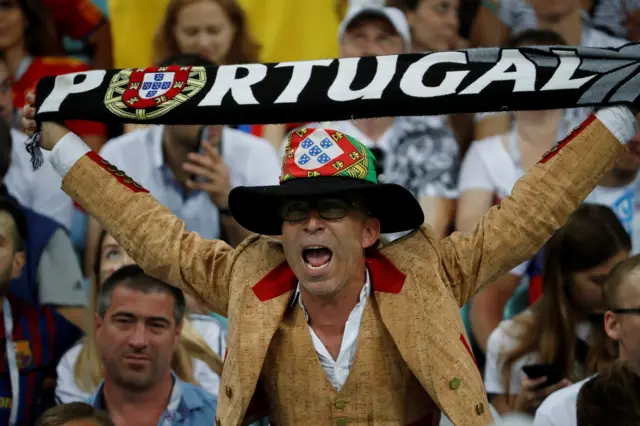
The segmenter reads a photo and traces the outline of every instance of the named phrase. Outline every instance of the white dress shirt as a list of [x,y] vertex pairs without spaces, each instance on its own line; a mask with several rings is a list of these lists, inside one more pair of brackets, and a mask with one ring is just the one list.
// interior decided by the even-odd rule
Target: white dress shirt
[[48,160],[50,153],[43,150],[44,162],[38,170],[34,171],[32,167],[29,154],[26,150],[24,145],[29,136],[16,130],[11,129],[12,143],[11,165],[4,179],[4,183],[9,193],[23,206],[31,209],[40,214],[51,218],[70,230],[73,210],[73,203],[70,197],[61,190],[61,177],[53,169]]
[[[322,342],[317,336],[310,325],[309,329],[314,347],[317,353],[319,361],[331,384],[339,391],[345,383],[347,379],[355,357],[356,349],[360,326],[362,320],[367,299],[371,292],[371,287],[368,269],[366,270],[365,279],[365,283],[361,291],[359,301],[352,310],[346,323],[340,350],[338,357],[334,360]],[[300,293],[299,284],[293,301],[297,300],[300,306],[303,310],[308,322],[308,315],[304,306]]]
[[[151,126],[121,136],[107,142],[100,152],[101,157],[112,163],[148,190],[159,202],[167,207],[178,217],[184,221],[187,230],[196,232],[204,238],[213,239],[220,238],[219,211],[206,192],[195,191],[187,196],[176,182],[175,178],[166,165],[164,159],[162,138],[164,126]],[[281,163],[274,148],[265,140],[241,131],[224,127],[222,133],[221,156],[229,170],[231,187],[242,186],[278,185],[281,168]]]

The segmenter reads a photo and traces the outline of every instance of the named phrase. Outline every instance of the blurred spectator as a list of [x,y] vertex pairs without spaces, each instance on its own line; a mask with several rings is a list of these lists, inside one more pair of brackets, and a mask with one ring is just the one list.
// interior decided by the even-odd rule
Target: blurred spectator
[[627,426],[640,424],[640,378],[638,371],[625,364],[615,365],[608,373],[597,376],[583,385],[577,398],[577,426]]
[[[596,29],[585,16],[581,8],[580,0],[532,0],[528,2],[524,0],[501,0],[499,4],[501,22],[494,16],[486,22],[481,21],[483,14],[479,13],[475,26],[486,32],[493,33],[497,31],[505,32],[503,36],[491,43],[485,42],[474,44],[482,46],[502,46],[506,43],[507,47],[512,47],[514,43],[524,31],[536,28],[556,32],[565,43],[574,46],[605,47],[616,47],[626,44],[626,40],[613,37],[600,30]],[[476,140],[506,132],[511,128],[513,116],[508,113],[499,113],[495,114],[477,114],[474,135]],[[573,108],[565,110],[567,120],[572,123],[581,123],[591,112],[592,108]],[[527,41],[529,45],[543,45],[555,44],[555,39],[548,37],[544,39]],[[525,19],[531,15],[535,19]],[[525,45],[520,41],[519,46]],[[492,18],[495,22],[489,22]]]
[[47,397],[46,380],[54,376],[54,369],[61,356],[80,336],[80,331],[50,308],[34,305],[13,295],[10,290],[9,280],[18,276],[25,262],[25,245],[27,234],[36,231],[28,228],[28,222],[18,205],[8,198],[2,198],[0,202],[0,290],[3,318],[0,322],[0,331],[3,337],[5,355],[0,358],[0,424],[30,425],[50,402]]
[[[197,54],[206,58],[213,64],[221,65],[230,64],[256,63],[260,61],[261,46],[251,36],[245,14],[236,0],[169,0],[163,20],[154,38],[154,62],[158,63],[168,57],[183,54]],[[257,136],[267,138],[276,149],[286,132],[285,125],[248,125],[241,128]],[[274,4],[270,1],[268,9],[274,11]],[[287,33],[288,41],[294,40]],[[264,15],[260,21],[265,20]]]
[[80,402],[74,402],[53,407],[46,411],[37,421],[35,426],[115,426],[109,417],[104,411],[95,408],[88,404]]
[[606,30],[617,37],[633,41],[640,41],[640,1],[636,0],[601,0],[595,8],[593,20],[594,25]]
[[217,398],[198,387],[180,380],[171,369],[171,361],[180,339],[185,308],[185,301],[181,291],[147,275],[137,265],[129,265],[118,270],[103,283],[98,296],[97,314],[95,318],[95,332],[99,355],[104,366],[104,379],[90,399],[90,403],[97,408],[105,409],[116,424],[178,424],[186,426],[197,426],[214,423]]
[[235,0],[169,0],[163,20],[156,34],[154,41],[154,52],[153,63],[160,63],[169,57],[184,54],[196,54],[204,57],[214,64],[222,65],[228,64],[254,63],[259,61],[260,47],[252,38],[248,30],[244,12]]
[[[66,228],[70,230],[73,207],[71,198],[61,190],[61,179],[51,166],[48,160],[49,152],[43,151],[45,160],[38,170],[34,171],[30,160],[30,156],[23,145],[29,137],[15,129],[11,129],[12,146],[11,155],[11,166],[3,179],[8,191],[17,199],[20,204],[33,210],[58,222]],[[12,95],[10,83],[10,75],[5,61],[0,54],[0,117],[8,123],[12,121],[14,112]]]
[[411,29],[413,51],[417,52],[434,51],[445,51],[468,47],[468,43],[459,36],[459,25],[458,10],[460,6],[460,0],[388,0],[386,5],[401,9],[405,14]]
[[[352,136],[372,150],[379,163],[378,178],[405,186],[417,197],[425,213],[425,219],[433,228],[436,235],[441,238],[447,234],[452,220],[457,194],[458,148],[453,133],[448,126],[445,116],[425,116],[421,117],[389,117],[310,124],[306,127],[329,127]],[[398,54],[410,51],[411,41],[408,23],[400,10],[388,7],[367,7],[351,9],[340,26],[339,38],[342,57]],[[280,149],[283,154],[286,141]],[[390,239],[398,236],[393,234]]]
[[[636,255],[618,264],[606,280],[603,291],[607,309],[604,320],[604,329],[609,339],[615,340],[620,361],[630,366],[636,371],[640,371],[640,256]],[[576,403],[580,390],[590,379],[585,380],[553,393],[548,397],[536,412],[535,421],[535,426],[577,426]],[[597,404],[610,404],[612,401],[598,400]],[[615,416],[615,412],[610,413]],[[597,387],[602,385],[593,385]]]
[[[150,190],[153,195],[186,223],[187,229],[197,232],[205,238],[221,238],[235,246],[250,234],[231,217],[228,208],[228,194],[233,187],[241,185],[255,185],[278,184],[281,163],[274,148],[264,140],[226,126],[175,125],[171,126],[152,126],[129,133],[108,142],[99,154],[106,160],[116,164],[131,177]],[[95,220],[90,220],[87,235],[87,248],[85,252],[85,271],[89,270],[93,262],[99,226]],[[197,55],[179,55],[165,60],[162,65],[188,65],[205,66],[211,64],[208,60]]]
[[591,2],[582,0],[484,0],[479,8],[473,27],[471,35],[471,41],[474,46],[501,46],[510,36],[531,28],[550,29],[560,34],[571,45],[577,45],[597,47],[614,47],[617,39],[595,28],[589,17],[591,9]]
[[[601,287],[612,268],[627,257],[631,248],[630,238],[613,212],[605,206],[582,204],[562,228],[556,232],[545,247],[543,278],[544,292],[534,305],[511,320],[504,321],[491,333],[487,346],[487,355],[485,371],[485,386],[493,404],[500,413],[515,411],[533,414],[545,397],[555,390],[567,386],[571,381],[580,380],[613,360],[614,356],[606,347],[602,325],[604,306]],[[545,385],[545,378],[528,378],[522,367],[536,363],[550,364],[563,379],[554,384]]]
[[[81,269],[70,239],[66,231],[59,223],[28,208],[21,206],[29,227],[33,231],[28,234],[26,249],[26,263],[21,275],[11,282],[11,294],[35,305],[46,305],[57,310],[61,314],[76,325],[81,326],[85,312],[86,298]],[[5,121],[0,118],[0,196],[11,197],[3,183],[4,178],[12,167],[12,159],[14,151],[11,131]]]
[[[222,366],[222,357],[226,350],[226,342],[227,334],[223,325],[213,318],[192,312],[199,309],[193,298],[187,298],[187,310],[189,314],[184,317],[181,337],[171,364],[174,372],[183,381],[199,385],[210,393],[217,396]],[[86,400],[96,389],[103,376],[104,370],[99,358],[95,334],[91,326],[84,341],[78,343],[63,356],[57,368],[58,381],[56,388],[56,401],[63,403]],[[93,270],[90,317],[95,316],[98,302],[98,295],[103,284],[115,271],[125,266],[135,264],[132,260],[110,235],[103,231],[99,243],[99,250]]]
[[[412,39],[412,51],[416,52],[435,51],[445,51],[468,47],[468,42],[459,36],[459,19],[458,15],[460,4],[460,0],[389,0],[386,4],[401,9],[405,14],[410,27]],[[463,154],[471,141],[473,132],[473,114],[455,114],[448,117],[452,128],[456,134],[456,138],[460,147],[461,154]]]
[[111,32],[108,20],[91,0],[42,0],[44,4],[51,14],[58,35],[82,42],[90,58],[94,68],[101,69],[111,69],[113,64],[111,42]]
[[[0,28],[0,52],[4,57],[10,73],[13,77],[13,83],[14,105],[17,111],[25,105],[25,97],[28,92],[35,90],[37,83],[42,77],[84,71],[90,69],[86,64],[77,60],[65,57],[53,56],[61,53],[60,45],[51,16],[41,0],[2,0],[0,10],[0,20],[3,24]],[[76,120],[70,120],[65,123],[73,131],[81,135],[83,139],[92,149],[96,150],[100,148],[106,139],[106,127],[101,123]],[[20,128],[18,117],[14,114],[14,126]]]

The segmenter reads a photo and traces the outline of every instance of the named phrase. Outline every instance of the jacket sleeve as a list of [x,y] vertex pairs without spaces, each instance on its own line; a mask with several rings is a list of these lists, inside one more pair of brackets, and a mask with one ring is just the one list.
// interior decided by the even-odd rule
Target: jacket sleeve
[[[461,306],[483,286],[527,259],[531,258],[566,221],[570,215],[597,185],[600,180],[626,148],[620,141],[633,135],[633,116],[626,108],[624,112],[629,121],[622,132],[617,131],[593,115],[544,156],[542,160],[517,182],[510,196],[497,206],[492,207],[479,222],[473,231],[465,233],[457,232],[437,243],[442,269],[441,273]],[[429,232],[422,228],[423,233],[430,239]]]
[[184,222],[151,196],[148,191],[117,168],[92,151],[73,133],[69,133],[60,140],[55,147],[51,159],[53,166],[63,178],[62,189],[88,213],[96,218],[104,228],[147,273],[196,297],[198,301],[223,316],[227,316],[229,276],[237,253],[241,252],[243,246],[250,243],[251,237],[235,250],[221,240],[205,240],[196,233],[186,231]]

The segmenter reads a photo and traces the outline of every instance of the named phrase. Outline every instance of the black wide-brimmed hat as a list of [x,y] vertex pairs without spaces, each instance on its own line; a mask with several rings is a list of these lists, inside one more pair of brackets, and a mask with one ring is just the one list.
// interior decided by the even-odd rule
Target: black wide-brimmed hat
[[354,138],[334,130],[324,129],[303,128],[292,133],[285,150],[280,185],[266,186],[245,186],[234,188],[229,195],[229,204],[232,215],[240,225],[252,232],[267,235],[280,235],[283,221],[279,212],[283,204],[288,199],[314,198],[353,195],[365,201],[370,214],[380,220],[382,233],[391,233],[412,230],[420,226],[424,221],[424,215],[421,207],[415,197],[406,189],[399,185],[378,183],[375,165],[376,160],[371,151]]

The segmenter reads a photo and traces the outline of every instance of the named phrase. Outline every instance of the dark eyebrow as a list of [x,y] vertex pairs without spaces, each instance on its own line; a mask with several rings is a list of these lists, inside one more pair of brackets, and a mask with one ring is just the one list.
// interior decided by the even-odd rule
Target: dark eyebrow
[[[111,315],[111,318],[135,319],[139,317],[131,312],[121,311],[120,312],[116,312]],[[160,322],[168,326],[172,324],[166,317],[162,316],[151,316],[149,317],[144,317],[145,321]]]

